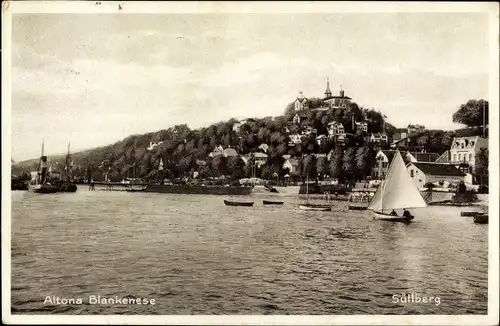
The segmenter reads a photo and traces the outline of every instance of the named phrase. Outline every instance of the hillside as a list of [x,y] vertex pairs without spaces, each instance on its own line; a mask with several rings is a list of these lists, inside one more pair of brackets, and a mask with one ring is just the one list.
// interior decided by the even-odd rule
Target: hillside
[[[183,177],[196,170],[203,177],[230,175],[234,177],[248,177],[252,175],[251,164],[245,164],[241,157],[247,154],[260,151],[259,145],[268,144],[266,164],[255,171],[258,176],[270,179],[277,175],[281,177],[290,171],[283,170],[284,154],[299,158],[300,172],[303,176],[308,173],[345,177],[362,176],[368,174],[373,165],[375,152],[377,148],[388,148],[388,143],[374,144],[368,142],[366,136],[375,133],[386,131],[390,139],[398,129],[385,121],[383,114],[373,109],[360,108],[356,103],[351,103],[346,109],[331,109],[316,112],[313,108],[297,112],[292,103],[287,106],[284,116],[251,119],[240,127],[235,119],[219,122],[204,128],[192,130],[185,124],[158,131],[140,135],[133,135],[113,144],[71,154],[73,165],[73,175],[78,178],[87,178],[89,169],[94,180],[102,180],[106,172],[110,180],[118,181],[131,176],[143,178],[174,177]],[[437,130],[427,131],[417,139],[412,139],[409,145],[411,150],[417,148],[440,154],[448,149],[454,136],[477,134],[481,132],[479,128],[467,128],[451,132]],[[339,122],[351,136],[344,142],[340,143],[334,138],[328,137],[319,144],[316,140],[316,135],[327,135],[329,122]],[[13,174],[37,170],[38,158],[14,164]],[[212,159],[209,154],[219,145],[225,148],[234,148],[238,155],[233,157],[216,156]],[[290,140],[291,135],[303,133],[306,127],[316,128],[317,134],[304,135],[300,144],[291,147]],[[49,157],[49,163],[54,171],[64,171],[64,155]],[[355,122],[367,122],[367,132],[358,131]],[[332,152],[334,157],[328,162],[318,154],[327,154]],[[298,123],[293,119],[299,112],[306,121]],[[160,160],[164,165],[160,172]]]

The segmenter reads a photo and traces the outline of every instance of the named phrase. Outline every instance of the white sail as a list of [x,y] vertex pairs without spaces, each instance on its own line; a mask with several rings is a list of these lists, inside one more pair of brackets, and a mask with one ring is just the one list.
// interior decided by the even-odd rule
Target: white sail
[[405,164],[398,150],[397,151],[390,165],[386,179],[379,187],[368,207],[368,209],[381,212],[385,210],[426,207],[427,205],[421,195],[408,173]]

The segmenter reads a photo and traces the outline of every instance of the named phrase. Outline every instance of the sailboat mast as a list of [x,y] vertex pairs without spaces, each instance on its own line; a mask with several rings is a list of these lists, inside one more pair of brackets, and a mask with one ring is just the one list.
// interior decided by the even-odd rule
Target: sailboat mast
[[308,204],[309,194],[309,178],[308,180],[309,173],[307,174],[306,183],[306,205]]

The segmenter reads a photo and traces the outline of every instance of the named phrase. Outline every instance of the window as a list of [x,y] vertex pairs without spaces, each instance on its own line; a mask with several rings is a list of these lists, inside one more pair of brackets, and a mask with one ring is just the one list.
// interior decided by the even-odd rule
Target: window
[[469,154],[469,162],[473,161],[472,160],[472,154]]
[[458,157],[458,158],[461,163],[462,159],[462,154],[459,154]]
[[461,143],[461,147],[463,150],[464,146],[464,143]]
[[453,154],[453,162],[456,162],[457,160],[457,155],[455,154]]
[[414,170],[410,170],[410,175],[413,179],[414,175]]

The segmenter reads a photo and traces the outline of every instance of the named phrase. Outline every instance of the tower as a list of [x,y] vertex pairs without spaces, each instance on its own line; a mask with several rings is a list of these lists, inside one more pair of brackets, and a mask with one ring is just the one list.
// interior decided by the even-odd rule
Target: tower
[[328,76],[326,79],[326,84],[325,97],[331,97],[332,93],[330,89],[329,80]]

